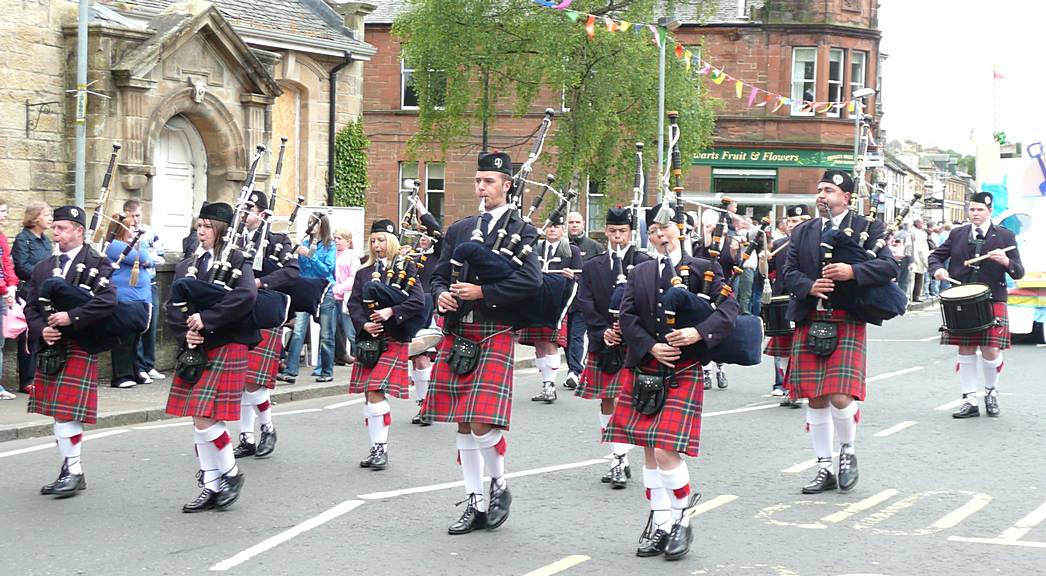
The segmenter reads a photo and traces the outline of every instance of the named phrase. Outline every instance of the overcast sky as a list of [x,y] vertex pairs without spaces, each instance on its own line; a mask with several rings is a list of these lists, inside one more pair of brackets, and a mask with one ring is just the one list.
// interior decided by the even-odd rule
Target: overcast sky
[[[990,138],[996,113],[999,129],[1005,132],[1010,141],[1032,142],[1046,139],[1046,110],[1042,105],[1046,89],[1046,1],[1032,0],[881,0],[879,25],[882,32],[881,51],[888,56],[883,69],[883,124],[889,139],[909,139],[973,154],[974,146],[970,139],[971,128],[979,138]],[[998,106],[993,104],[993,64],[1006,79],[995,82]]]

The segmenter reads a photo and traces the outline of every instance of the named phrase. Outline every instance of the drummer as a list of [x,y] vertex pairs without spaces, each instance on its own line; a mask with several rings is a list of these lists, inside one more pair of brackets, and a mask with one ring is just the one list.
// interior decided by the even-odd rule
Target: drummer
[[[1015,280],[1022,278],[1025,272],[1016,244],[1014,232],[990,222],[994,196],[987,192],[981,192],[974,195],[969,203],[968,212],[970,223],[953,229],[945,241],[929,255],[929,272],[936,279],[986,284],[990,289],[995,323],[979,332],[960,334],[942,331],[941,344],[958,346],[957,370],[962,392],[963,404],[951,416],[962,419],[980,416],[977,399],[977,349],[981,351],[981,368],[984,378],[984,397],[986,412],[989,417],[998,417],[999,410],[996,386],[1003,367],[1002,350],[1010,347],[1010,335],[1008,326],[1006,274]],[[975,264],[965,265],[966,260],[982,256],[988,257]]]
[[[812,217],[810,207],[803,204],[787,207],[783,228],[784,236],[773,241],[770,252],[773,256],[768,263],[773,297],[784,297],[787,304],[788,292],[784,284],[785,266],[787,258],[787,245],[793,229],[799,223]],[[776,397],[785,397],[779,405],[791,408],[801,408],[800,404],[788,395],[785,384],[792,344],[792,334],[771,336],[763,354],[774,357],[775,373],[775,382],[772,389],[772,395]]]

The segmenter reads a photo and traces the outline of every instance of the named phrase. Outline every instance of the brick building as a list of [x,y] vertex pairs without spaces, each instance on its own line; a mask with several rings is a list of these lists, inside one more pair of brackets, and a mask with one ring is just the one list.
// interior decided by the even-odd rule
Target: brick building
[[[707,22],[697,23],[692,14],[676,14],[682,26],[673,33],[677,40],[718,68],[752,86],[799,100],[847,101],[854,90],[865,87],[878,88],[879,62],[878,0],[830,0],[815,3],[796,0],[720,0],[715,14]],[[846,108],[818,114],[796,107],[747,107],[747,98],[735,99],[732,86],[708,84],[710,92],[725,102],[717,120],[713,148],[697,155],[686,177],[686,198],[712,202],[725,193],[739,199],[741,211],[760,216],[798,201],[812,202],[811,194],[824,168],[851,169],[855,120]],[[374,193],[369,197],[368,212],[395,218],[403,206],[402,179],[421,177],[435,211],[452,220],[474,212],[471,190],[475,154],[481,146],[478,126],[471,142],[443,157],[438,150],[422,151],[417,161],[408,159],[405,143],[416,127],[416,100],[409,84],[413,71],[401,63],[398,43],[389,30],[396,15],[409,8],[406,1],[383,2],[365,21],[367,39],[379,52],[365,70],[363,107],[366,129],[372,142],[369,169]],[[506,149],[516,158],[526,155],[524,137],[534,130],[544,104],[519,120],[500,110],[490,137],[491,146]],[[585,194],[579,204],[594,229],[602,226],[600,197]],[[867,110],[882,113],[876,98],[865,99]]]

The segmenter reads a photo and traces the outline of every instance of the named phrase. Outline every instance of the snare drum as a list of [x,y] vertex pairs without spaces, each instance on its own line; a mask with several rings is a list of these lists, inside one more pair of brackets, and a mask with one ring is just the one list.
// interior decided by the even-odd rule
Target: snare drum
[[987,285],[978,283],[971,283],[952,287],[940,292],[941,311],[944,324],[942,330],[957,334],[964,334],[978,332],[990,327],[995,321],[991,299],[991,290]]
[[794,329],[792,323],[788,320],[786,316],[788,304],[790,300],[790,296],[785,295],[772,297],[770,301],[762,305],[761,315],[765,324],[765,334],[768,336],[780,336],[792,334]]

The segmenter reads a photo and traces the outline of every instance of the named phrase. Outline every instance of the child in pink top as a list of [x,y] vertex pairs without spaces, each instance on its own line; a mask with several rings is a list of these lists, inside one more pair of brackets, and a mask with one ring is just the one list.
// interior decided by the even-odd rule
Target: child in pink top
[[[346,229],[340,229],[335,231],[333,236],[336,248],[335,283],[333,287],[333,294],[339,311],[335,344],[335,363],[339,365],[350,364],[353,360],[351,352],[355,344],[355,329],[345,306],[347,300],[346,296],[351,294],[354,277],[356,272],[360,266],[360,260],[353,247],[352,232]],[[347,352],[345,345],[346,339],[351,346]]]

